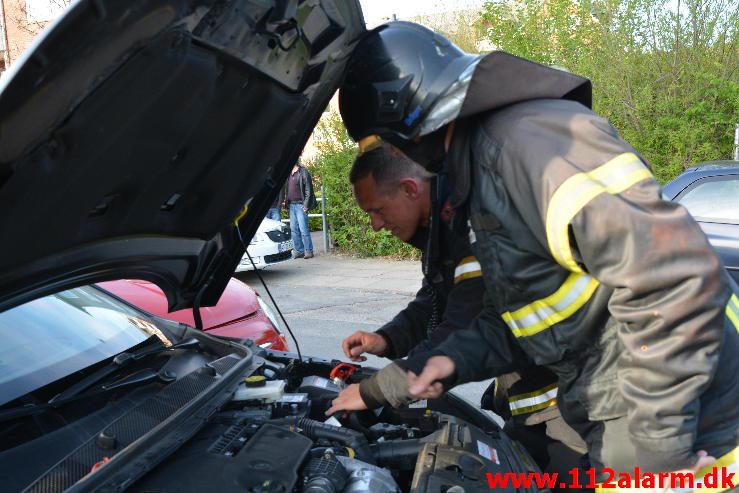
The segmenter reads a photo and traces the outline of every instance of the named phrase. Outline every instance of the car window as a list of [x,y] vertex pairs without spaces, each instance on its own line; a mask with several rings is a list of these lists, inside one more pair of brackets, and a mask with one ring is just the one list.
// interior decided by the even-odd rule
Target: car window
[[92,287],[80,287],[29,302],[0,314],[0,400],[1,405],[68,375],[104,360],[141,343],[158,330],[137,311]]
[[739,222],[739,176],[734,175],[702,180],[681,195],[677,200],[695,217],[709,219],[719,222]]

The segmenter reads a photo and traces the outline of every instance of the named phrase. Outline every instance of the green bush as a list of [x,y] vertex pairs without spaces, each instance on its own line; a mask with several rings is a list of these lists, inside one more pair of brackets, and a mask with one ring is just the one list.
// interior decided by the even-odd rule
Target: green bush
[[734,125],[739,114],[739,12],[736,8],[736,0],[683,0],[676,4],[662,0],[531,0],[521,4],[496,0],[487,2],[481,14],[481,20],[490,41],[501,49],[543,63],[561,66],[593,80],[594,110],[609,119],[625,139],[650,162],[658,182],[667,182],[692,164],[705,160],[731,159]]
[[327,198],[327,208],[332,237],[337,247],[345,252],[361,256],[388,256],[396,258],[418,258],[418,252],[412,247],[400,241],[385,231],[374,232],[371,227],[368,215],[357,206],[353,196],[353,191],[348,179],[349,171],[356,154],[356,147],[348,136],[339,116],[332,112],[318,124],[316,132],[318,155],[312,167],[316,180],[316,187],[323,185]]

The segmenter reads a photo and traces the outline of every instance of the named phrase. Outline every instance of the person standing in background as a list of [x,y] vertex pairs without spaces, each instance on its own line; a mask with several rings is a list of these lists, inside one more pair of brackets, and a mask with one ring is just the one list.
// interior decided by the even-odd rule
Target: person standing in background
[[308,225],[308,211],[317,205],[311,175],[299,160],[295,163],[288,179],[286,201],[289,212],[291,231],[294,247],[293,258],[313,258],[313,246]]

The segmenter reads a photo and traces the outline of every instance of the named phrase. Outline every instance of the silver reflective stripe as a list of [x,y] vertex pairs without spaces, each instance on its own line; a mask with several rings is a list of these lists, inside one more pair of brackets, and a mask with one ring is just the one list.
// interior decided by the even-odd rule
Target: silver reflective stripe
[[588,301],[599,284],[597,280],[588,275],[572,273],[554,294],[548,297],[534,302],[513,312],[506,312],[501,315],[504,320],[511,329],[516,337],[530,336],[542,331],[565,319],[574,313]]
[[461,265],[456,268],[454,274],[455,277],[459,276],[463,274],[475,271],[480,271],[481,269],[479,262],[471,262],[466,264]]
[[544,389],[539,393],[534,392],[520,396],[511,396],[509,399],[509,405],[512,415],[517,415],[536,411],[550,407],[555,404],[558,391],[558,388],[555,384]]

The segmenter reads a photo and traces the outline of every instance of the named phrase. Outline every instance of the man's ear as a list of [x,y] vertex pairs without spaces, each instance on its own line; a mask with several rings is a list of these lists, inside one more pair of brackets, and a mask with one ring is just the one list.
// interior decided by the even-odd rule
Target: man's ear
[[399,191],[405,196],[409,198],[414,199],[418,198],[420,194],[420,184],[418,180],[409,177],[401,180],[399,184]]

